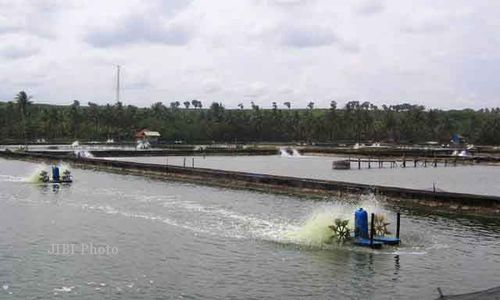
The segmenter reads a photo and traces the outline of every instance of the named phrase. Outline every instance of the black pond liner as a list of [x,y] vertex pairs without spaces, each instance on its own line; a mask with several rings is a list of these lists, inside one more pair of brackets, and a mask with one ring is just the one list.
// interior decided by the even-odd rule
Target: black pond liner
[[[496,300],[496,299],[500,300],[500,286],[498,287],[497,287],[481,291],[463,294],[457,295],[450,295],[446,296],[442,295],[438,298],[436,298],[436,300],[440,299],[461,300]],[[440,291],[442,290],[437,290]]]

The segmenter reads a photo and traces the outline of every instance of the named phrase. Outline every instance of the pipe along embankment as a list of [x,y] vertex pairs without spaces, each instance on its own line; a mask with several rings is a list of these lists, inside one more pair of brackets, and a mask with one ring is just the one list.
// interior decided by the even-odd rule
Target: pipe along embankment
[[257,190],[269,192],[291,194],[305,196],[340,196],[357,195],[365,193],[371,193],[382,196],[391,204],[402,207],[432,209],[432,211],[439,211],[471,215],[492,216],[496,217],[500,216],[500,197],[458,193],[420,190],[404,188],[362,184],[328,180],[324,180],[242,172],[211,169],[142,163],[89,158],[63,157],[59,155],[52,155],[48,154],[0,151],[0,156],[8,158],[21,159],[37,159],[53,161],[65,160],[75,166],[83,168],[95,168],[101,170],[152,177],[156,178],[176,180],[209,185]]

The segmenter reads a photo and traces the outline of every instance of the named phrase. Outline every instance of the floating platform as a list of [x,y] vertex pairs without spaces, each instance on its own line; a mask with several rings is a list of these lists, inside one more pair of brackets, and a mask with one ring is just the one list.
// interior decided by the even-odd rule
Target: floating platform
[[383,245],[383,243],[378,241],[373,240],[373,244],[372,244],[370,239],[360,238],[362,237],[358,237],[354,239],[354,244],[358,246],[366,247],[370,247],[374,249],[381,249]]
[[69,184],[73,182],[73,180],[58,180],[60,181],[48,180],[50,181],[46,181],[42,183],[51,184]]
[[380,242],[387,245],[397,245],[401,243],[401,239],[396,237],[386,236],[374,236],[373,239],[375,241]]
[[334,169],[346,170],[351,168],[350,160],[340,160],[336,161],[333,161],[332,166],[333,170]]

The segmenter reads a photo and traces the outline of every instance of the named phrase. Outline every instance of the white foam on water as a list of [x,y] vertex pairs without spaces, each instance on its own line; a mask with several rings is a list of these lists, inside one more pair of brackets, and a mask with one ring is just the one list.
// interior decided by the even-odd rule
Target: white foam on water
[[60,288],[54,288],[54,291],[57,292],[70,292],[75,288],[74,286],[66,287],[64,286]]
[[149,196],[145,195],[141,195],[141,197],[137,199],[138,202],[143,203],[161,203],[162,206],[167,206],[171,204],[176,200],[180,199],[181,198],[177,195],[167,195],[159,197],[155,195],[151,195]]
[[[165,196],[146,195],[136,199],[142,208],[119,208],[109,205],[82,205],[84,209],[130,218],[140,219],[163,223],[204,235],[226,237],[236,239],[252,239],[322,248],[338,247],[336,243],[331,244],[332,231],[328,226],[333,224],[335,219],[349,220],[349,226],[352,232],[354,224],[354,211],[362,207],[370,213],[384,214],[391,223],[395,223],[394,213],[386,210],[374,194],[367,194],[362,196],[353,203],[338,202],[327,203],[317,207],[301,220],[281,218],[277,216],[255,215],[238,212],[222,207],[204,205],[194,201],[186,201],[175,195]],[[422,237],[416,232],[407,233],[403,246],[413,252],[421,252],[418,247],[428,245],[428,241],[422,241]],[[160,210],[150,211],[142,211],[145,209],[150,210],[151,206],[143,204],[161,205]]]
[[353,215],[355,210],[362,207],[369,212],[386,215],[391,218],[390,213],[385,210],[374,194],[362,195],[355,203],[335,203],[325,204],[313,210],[301,221],[291,220],[277,216],[268,216],[245,214],[221,207],[203,205],[197,202],[181,200],[180,196],[172,195],[166,196],[144,195],[137,199],[138,203],[159,204],[167,210],[152,212],[136,211],[132,208],[126,210],[108,205],[84,205],[84,209],[92,210],[130,218],[136,218],[158,222],[181,228],[205,235],[220,236],[238,239],[253,239],[284,243],[290,243],[315,247],[330,247],[332,232],[328,226],[333,224],[334,220],[338,218],[349,221],[349,227],[353,227]]
[[399,250],[392,252],[386,254],[395,255],[425,255],[429,252],[423,251],[402,251]]
[[133,212],[121,210],[112,207],[108,205],[88,205],[84,204],[81,208],[88,210],[99,211],[107,214],[114,215],[119,215],[124,217],[133,218],[143,219],[153,221],[158,221],[173,226],[185,229],[199,233],[208,234],[213,235],[214,233],[200,228],[179,223],[169,218],[162,216],[153,215],[149,213]]
[[315,209],[306,219],[303,223],[294,230],[286,232],[283,240],[292,243],[300,244],[309,246],[320,247],[331,242],[331,238],[333,234],[332,230],[328,226],[333,224],[334,220],[337,218],[344,220],[349,220],[348,227],[352,229],[353,225],[351,220],[353,210],[344,206],[332,205],[327,205]]
[[24,177],[22,181],[24,182],[35,183],[39,183],[41,182],[39,176],[41,171],[46,171],[50,173],[50,168],[48,165],[44,164],[38,164],[32,172],[26,177]]
[[252,238],[270,240],[280,240],[282,233],[292,229],[293,225],[285,221],[268,220],[252,215],[246,215],[222,208],[212,207],[208,207],[195,203],[187,201],[177,201],[169,205],[175,205],[177,209],[187,210],[189,214],[196,213],[200,213],[204,216],[211,216],[204,225],[208,228],[212,228],[218,232],[222,232],[229,236],[243,238]]
[[243,214],[221,208],[207,207],[196,203],[179,201],[175,203],[169,203],[177,210],[181,209],[186,210],[190,213],[203,213],[203,215],[209,215],[220,222],[211,224],[203,224],[208,228],[217,229],[216,232],[225,232],[227,236],[249,238],[286,243],[291,243],[310,246],[321,247],[329,243],[332,234],[331,229],[327,227],[333,224],[334,218],[349,219],[352,225],[353,212],[359,207],[363,207],[368,210],[378,213],[386,213],[379,202],[374,195],[366,195],[361,198],[361,203],[357,204],[345,204],[325,205],[313,211],[307,219],[303,223],[292,222],[289,220],[268,219],[256,216]]
[[22,177],[15,176],[9,175],[0,174],[0,181],[7,182],[22,182],[26,181],[26,178]]

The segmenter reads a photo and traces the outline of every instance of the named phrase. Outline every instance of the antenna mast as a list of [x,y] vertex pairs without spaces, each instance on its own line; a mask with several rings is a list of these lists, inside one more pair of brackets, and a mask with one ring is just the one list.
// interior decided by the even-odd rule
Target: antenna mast
[[117,65],[117,74],[116,91],[116,102],[119,102],[120,100],[120,65]]

